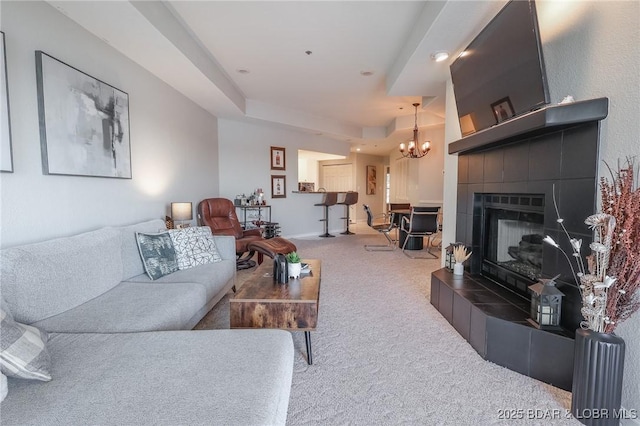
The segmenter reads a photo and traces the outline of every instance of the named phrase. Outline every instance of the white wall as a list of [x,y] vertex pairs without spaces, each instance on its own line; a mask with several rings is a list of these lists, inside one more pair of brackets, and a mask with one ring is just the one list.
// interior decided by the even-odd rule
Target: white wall
[[[355,209],[356,216],[356,220],[361,221],[366,221],[367,217],[362,204],[368,204],[374,216],[386,211],[385,203],[386,167],[388,164],[388,157],[365,154],[355,154],[355,180],[358,193],[358,203]],[[372,165],[376,167],[376,194],[367,195],[367,165]]]
[[[445,141],[445,125],[439,125],[420,131],[420,141],[431,140],[431,150],[426,156],[419,159],[408,159],[408,171],[406,191],[406,199],[399,194],[395,193],[395,186],[392,182],[391,195],[391,202],[398,202],[403,203],[408,202],[412,205],[425,205],[442,204],[443,200],[444,174],[444,166],[446,146]],[[391,161],[391,178],[397,177],[399,172],[396,165],[396,160],[402,157],[399,151],[395,150],[390,153]]]
[[[324,223],[319,221],[323,216],[323,208],[312,205],[322,201],[322,194],[296,194],[291,192],[297,191],[298,173],[298,165],[297,150],[300,149],[349,156],[349,144],[322,137],[267,125],[223,119],[218,119],[220,162],[219,166],[220,196],[232,199],[238,194],[250,194],[257,188],[264,189],[266,202],[272,206],[272,221],[280,223],[282,236],[294,236],[317,235],[322,234]],[[286,148],[286,171],[270,171],[270,146],[277,146]],[[286,198],[271,199],[271,175],[286,175]],[[335,206],[330,208],[330,230],[340,232],[344,229],[344,220],[339,220],[344,214],[344,206]]]
[[[13,148],[14,173],[0,173],[2,215],[0,236],[3,247],[72,234],[108,225],[119,225],[152,218],[164,218],[170,201],[191,201],[195,203],[204,196],[218,193],[217,119],[209,114],[58,12],[45,2],[3,2],[1,21],[6,40]],[[39,136],[34,50],[41,50],[56,58],[108,83],[129,94],[132,170],[133,180],[51,175],[43,175]]]
[[[640,112],[640,2],[634,1],[602,2],[576,2],[553,0],[537,0],[537,4],[543,49],[552,103],[557,103],[565,96],[571,94],[577,100],[608,97],[610,101],[608,117],[602,122],[600,158],[615,166],[618,160],[631,155],[639,156]],[[625,372],[622,405],[628,409],[640,409],[640,312],[616,328],[616,333],[625,339],[626,345]],[[444,241],[453,241],[455,222],[455,198],[447,196]],[[445,189],[454,192],[457,169],[455,162],[448,158],[445,163]],[[446,123],[457,123],[456,109],[448,107]],[[458,138],[457,131],[447,129],[446,140],[448,144]],[[447,92],[447,105],[454,103],[450,83]],[[600,176],[609,176],[602,164],[599,170]]]
[[415,199],[412,205],[429,204],[441,204],[443,200],[444,172],[444,152],[446,148],[444,141],[445,128],[442,124],[441,126],[430,127],[429,129],[421,133],[421,140],[431,140],[431,149],[428,155],[418,160],[418,184],[413,196],[409,198]]

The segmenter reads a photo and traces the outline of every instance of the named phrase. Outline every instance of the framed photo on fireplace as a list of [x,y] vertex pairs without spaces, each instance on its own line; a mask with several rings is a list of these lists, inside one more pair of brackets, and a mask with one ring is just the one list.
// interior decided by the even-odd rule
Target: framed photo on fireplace
[[36,75],[41,147],[44,174],[87,176],[132,179],[129,122],[129,103],[128,94],[52,57],[41,51],[36,51]]
[[500,123],[507,120],[515,115],[513,106],[508,96],[497,101],[491,105],[492,110],[497,123]]

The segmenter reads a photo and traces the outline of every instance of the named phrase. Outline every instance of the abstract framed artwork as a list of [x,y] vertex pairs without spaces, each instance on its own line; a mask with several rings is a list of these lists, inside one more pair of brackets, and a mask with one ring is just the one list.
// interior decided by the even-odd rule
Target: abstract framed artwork
[[129,105],[128,94],[54,58],[41,51],[36,51],[36,72],[41,148],[44,174],[87,176],[132,179],[129,122]]
[[272,146],[270,150],[271,154],[271,170],[285,170],[285,148],[281,147],[274,147]]
[[376,166],[371,165],[367,165],[366,168],[367,185],[366,188],[366,195],[375,195],[376,193],[377,180],[376,171]]
[[286,175],[271,175],[271,182],[272,198],[286,198]]
[[2,61],[0,65],[0,91],[1,95],[0,104],[1,115],[0,120],[0,171],[5,172],[13,172],[12,148],[11,137],[10,114],[8,90],[6,52],[5,37],[5,33],[0,31],[0,60]]

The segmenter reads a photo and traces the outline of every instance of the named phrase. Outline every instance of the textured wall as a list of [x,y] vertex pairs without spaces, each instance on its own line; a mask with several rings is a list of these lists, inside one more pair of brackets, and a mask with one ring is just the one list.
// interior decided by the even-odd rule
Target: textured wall
[[[541,33],[552,102],[559,102],[565,95],[572,95],[577,100],[606,96],[610,99],[609,116],[602,122],[600,159],[615,166],[618,160],[631,155],[638,155],[636,163],[640,163],[640,1],[604,2],[569,2],[548,0],[537,2]],[[615,332],[624,338],[627,346],[622,404],[625,408],[640,410],[640,311],[620,326]],[[608,172],[601,162],[599,176],[608,176]]]
[[[273,221],[280,222],[282,234],[287,236],[302,235],[319,235],[323,230],[323,222],[318,222],[323,214],[322,208],[312,205],[322,200],[322,194],[293,194],[292,191],[297,191],[298,173],[297,149],[349,156],[349,145],[320,136],[259,124],[223,119],[219,119],[219,154],[221,159],[219,163],[220,196],[232,199],[238,194],[248,194],[261,187],[265,192],[267,203],[272,205]],[[270,170],[270,146],[277,146],[286,148],[286,171]],[[271,175],[286,175],[286,198],[271,199]],[[344,231],[344,220],[338,219],[344,215],[344,206],[335,206],[330,208],[330,217],[329,230]],[[358,188],[363,194],[365,188]]]
[[[108,225],[119,225],[152,218],[165,218],[170,201],[197,201],[207,195],[214,195],[218,193],[217,120],[170,87],[43,2],[2,2],[2,29],[6,35],[6,44],[13,144],[14,173],[0,173],[2,213],[0,238],[3,247],[71,234]],[[40,50],[116,87],[129,94],[132,171],[132,180],[42,174],[35,73],[35,50]]]

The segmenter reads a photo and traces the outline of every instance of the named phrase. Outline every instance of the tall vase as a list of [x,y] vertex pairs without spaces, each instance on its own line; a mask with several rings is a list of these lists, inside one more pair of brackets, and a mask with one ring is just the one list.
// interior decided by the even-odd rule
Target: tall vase
[[571,411],[574,417],[586,425],[618,425],[620,421],[621,400],[625,349],[625,343],[623,339],[613,334],[601,333],[590,330],[579,329],[576,333],[575,344]]

